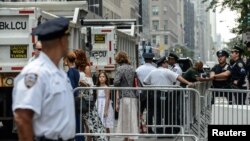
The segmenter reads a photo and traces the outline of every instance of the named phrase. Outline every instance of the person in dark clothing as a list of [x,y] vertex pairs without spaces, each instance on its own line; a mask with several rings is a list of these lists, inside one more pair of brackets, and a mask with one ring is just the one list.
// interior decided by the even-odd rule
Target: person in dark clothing
[[[207,78],[202,78],[200,75],[200,73],[203,68],[203,63],[201,61],[197,61],[192,68],[189,68],[185,74],[184,73],[183,78],[190,82],[204,81],[208,81],[211,79]],[[186,84],[181,83],[182,88],[183,87],[186,87]]]
[[[78,69],[76,69],[75,65],[76,57],[75,53],[73,51],[69,51],[67,54],[67,55],[64,59],[65,66],[66,64],[69,68],[67,72],[67,75],[71,83],[73,89],[74,89],[79,86],[80,73],[79,73]],[[80,117],[79,113],[76,112],[76,133],[79,133],[80,131]],[[75,137],[76,141],[83,141],[85,140],[84,137]],[[74,92],[74,97],[77,97],[78,93],[79,92]]]
[[[226,76],[223,78],[214,78],[214,75],[222,73],[226,71],[230,71],[230,66],[226,61],[226,60],[229,56],[229,55],[226,51],[222,50],[216,52],[217,55],[219,64],[217,64],[212,68],[210,73],[210,77],[213,78],[212,84],[212,88],[213,88],[230,89],[230,76]],[[230,94],[222,92],[223,93],[215,93],[214,92],[213,97],[227,97],[227,98],[230,104],[232,100],[232,94]],[[214,102],[214,98],[212,98],[212,105]]]
[[[234,89],[245,89],[245,87],[243,86],[245,83],[245,79],[247,72],[246,74],[245,64],[241,58],[241,54],[245,51],[237,46],[235,46],[231,51],[231,56],[232,60],[230,62],[230,70],[224,72],[216,75],[214,75],[213,79],[220,79],[231,75],[230,82],[231,88]],[[244,93],[240,93],[236,92],[238,93],[234,93],[234,97],[235,97],[236,104],[245,104],[246,96],[248,94]]]
[[[76,69],[75,64],[76,56],[74,52],[73,51],[69,51],[66,58],[65,59],[66,64],[69,68],[69,71],[68,69],[67,74],[69,78],[73,89],[76,89],[74,88],[78,87],[80,76],[78,69]],[[75,93],[74,95],[76,96]]]

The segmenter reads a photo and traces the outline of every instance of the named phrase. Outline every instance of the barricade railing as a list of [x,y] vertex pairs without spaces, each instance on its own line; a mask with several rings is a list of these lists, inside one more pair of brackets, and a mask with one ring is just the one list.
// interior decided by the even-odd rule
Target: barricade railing
[[[200,94],[200,104],[201,102],[199,109],[193,104],[194,105],[190,105],[190,119],[194,119],[194,120],[191,125],[191,131],[195,133],[199,132],[198,131],[198,127],[197,122],[199,122],[195,119],[199,118],[200,120],[200,139],[205,139],[207,135],[206,131],[207,129],[206,118],[205,113],[206,115],[205,109],[206,105],[205,104],[206,94],[207,90],[211,87],[211,82],[209,81],[205,81],[207,82],[195,82],[193,86],[190,87],[193,88],[197,90]],[[191,102],[189,103],[195,103],[192,101],[195,101],[195,97],[190,96],[192,97],[190,97]],[[199,112],[200,113],[200,117],[198,117],[198,116],[194,114]]]
[[206,102],[205,112],[206,120],[206,125],[214,125],[212,124],[221,125],[249,125],[250,123],[250,106],[249,104],[250,90],[234,89],[214,89],[211,88],[207,90],[205,103]]
[[[198,140],[200,136],[200,113],[201,112],[194,112],[196,118],[198,130],[196,134],[190,133],[191,124],[192,124],[194,120],[190,113],[190,108],[193,104],[200,111],[200,95],[197,90],[190,88],[179,88],[179,86],[149,86],[145,87],[105,87],[78,87],[73,91],[80,94],[80,104],[75,108],[79,111],[75,114],[80,118],[79,127],[76,136],[90,136],[98,138],[105,137],[115,137],[119,136],[128,137],[166,137],[182,137],[183,141],[185,137],[192,137],[196,140]],[[108,114],[110,114],[114,120],[112,125],[113,129],[110,133],[105,133],[105,129],[95,129],[103,126],[104,121],[107,127],[108,124],[104,120],[102,112],[103,112],[104,108],[101,102],[105,95],[100,95],[100,93],[107,92],[109,90],[111,102],[110,106],[115,110]],[[84,102],[95,99],[91,95],[91,93],[98,93],[97,99],[94,106],[89,101],[87,108],[89,112],[83,111]],[[118,122],[116,119],[117,113],[115,113],[117,100],[119,101],[119,111]],[[133,125],[134,122],[137,127],[126,127],[129,125]],[[121,99],[115,99],[118,94]],[[136,131],[137,128],[143,131]],[[193,101],[190,97],[194,97]],[[99,114],[95,113],[99,110]],[[95,126],[95,128],[88,126]],[[130,94],[136,94],[134,96]],[[138,128],[142,126],[144,128]],[[93,120],[100,120],[98,121]]]
[[248,98],[250,94],[250,90],[232,89],[208,89],[208,90],[206,97],[206,101],[207,105],[206,109],[208,113],[209,112],[211,117],[210,118],[209,124],[221,124],[223,125],[228,124],[232,125],[233,124],[250,124],[250,106],[247,102],[247,98]]

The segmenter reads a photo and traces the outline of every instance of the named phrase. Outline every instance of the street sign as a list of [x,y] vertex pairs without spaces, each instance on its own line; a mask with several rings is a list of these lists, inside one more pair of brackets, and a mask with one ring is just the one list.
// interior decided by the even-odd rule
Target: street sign
[[243,43],[248,42],[250,42],[250,32],[247,32],[242,34],[243,42]]

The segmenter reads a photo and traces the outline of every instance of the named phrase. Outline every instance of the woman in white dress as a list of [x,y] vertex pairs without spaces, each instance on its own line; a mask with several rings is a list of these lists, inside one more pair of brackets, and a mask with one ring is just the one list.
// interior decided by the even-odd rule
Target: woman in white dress
[[[110,99],[110,90],[106,89],[99,89],[97,92],[97,97],[96,106],[98,109],[98,114],[103,124],[106,129],[106,133],[110,133],[110,128],[113,128],[114,124],[114,111],[112,107],[112,101]],[[99,87],[107,87],[109,86],[109,82],[108,77],[106,73],[102,71],[102,72],[99,73],[96,86]]]

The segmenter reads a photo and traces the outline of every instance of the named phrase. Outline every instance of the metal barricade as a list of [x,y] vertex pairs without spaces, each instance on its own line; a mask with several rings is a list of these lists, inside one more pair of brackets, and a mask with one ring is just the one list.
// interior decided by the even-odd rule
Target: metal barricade
[[250,106],[247,102],[250,95],[250,90],[234,89],[212,89],[212,88],[207,90],[206,97],[206,108],[205,106],[206,124],[209,125],[214,125],[212,124],[221,125],[249,125],[250,123]]
[[[205,113],[206,115],[205,109],[206,105],[205,104],[205,97],[207,91],[211,86],[211,82],[209,81],[205,81],[207,82],[195,82],[193,87],[192,85],[192,88],[196,89],[200,94],[200,104],[201,102],[199,109],[193,104],[194,105],[190,105],[190,119],[194,119],[193,120],[191,124],[191,128],[190,126],[192,132],[197,134],[198,130],[197,120],[199,117],[200,120],[200,139],[205,139],[206,135],[207,135],[206,130],[207,126],[206,122],[206,118]],[[192,101],[195,101],[195,96],[194,98],[191,94],[189,98],[191,102],[189,103],[195,103]],[[198,113],[199,111],[200,115],[198,118],[198,116],[194,113]]]
[[[194,140],[199,140],[200,136],[200,115],[199,111],[194,113],[196,118],[197,130],[195,134],[190,132],[191,125],[195,119],[191,119],[190,113],[190,109],[191,105],[195,105],[200,112],[200,109],[200,95],[198,91],[194,89],[190,88],[178,88],[178,86],[150,86],[148,87],[140,87],[136,88],[132,87],[92,87],[76,88],[73,92],[79,92],[81,95],[79,108],[76,107],[76,109],[80,109],[79,113],[75,114],[81,119],[79,124],[80,129],[75,136],[90,136],[98,138],[105,137],[143,137],[175,137],[179,138],[183,140],[187,137],[191,137]],[[89,102],[88,105],[88,112],[84,113],[82,112],[83,106],[82,101],[87,99],[87,101],[90,99],[83,95],[100,92],[101,90],[109,91],[110,95],[113,100],[112,104],[110,105],[114,110],[112,115],[114,120],[113,131],[110,133],[105,133],[105,131],[99,129],[95,131],[95,129],[92,130],[91,124],[102,124],[102,122],[94,121],[89,120],[103,120],[101,113],[98,118],[97,110],[103,107],[97,104],[101,102],[95,102],[94,108]],[[147,120],[145,121],[146,127],[146,133],[140,133],[134,130],[139,130],[139,123],[141,123],[142,117]],[[121,99],[118,99],[119,105],[119,116],[117,121],[115,117],[116,101],[115,95],[119,95]],[[143,98],[146,105],[142,111],[142,105]],[[137,127],[126,127],[129,125],[133,125],[134,122]],[[103,125],[95,125],[96,129]],[[99,100],[104,97],[98,97]],[[194,97],[194,100],[191,100],[191,97]],[[131,93],[135,94],[135,98]],[[85,129],[83,133],[83,128]],[[90,100],[93,98],[92,96]]]

